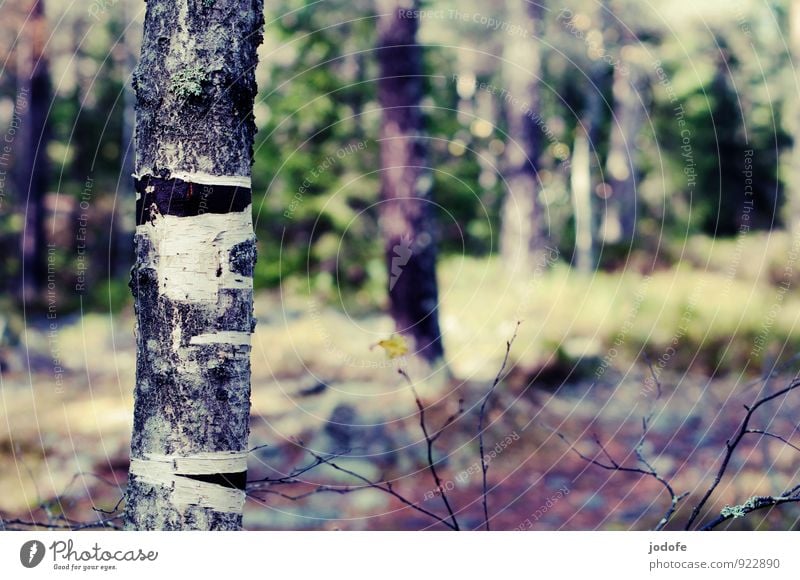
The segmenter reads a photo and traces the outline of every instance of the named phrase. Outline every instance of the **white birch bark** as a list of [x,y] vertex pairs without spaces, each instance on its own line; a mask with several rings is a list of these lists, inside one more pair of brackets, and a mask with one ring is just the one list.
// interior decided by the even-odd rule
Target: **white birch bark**
[[256,89],[254,73],[263,22],[261,0],[149,0],[145,19],[141,58],[133,80],[137,96],[135,183],[137,196],[136,259],[131,281],[137,316],[137,369],[130,472],[124,524],[130,529],[169,530],[230,530],[242,527],[250,403],[250,336],[254,327],[252,277],[256,251],[251,212],[250,170],[255,129],[252,110]]

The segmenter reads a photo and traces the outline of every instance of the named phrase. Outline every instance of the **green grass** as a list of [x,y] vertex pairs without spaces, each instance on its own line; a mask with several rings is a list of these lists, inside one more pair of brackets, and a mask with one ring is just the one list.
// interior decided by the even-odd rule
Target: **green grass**
[[[441,263],[442,323],[449,355],[463,362],[465,368],[477,371],[482,361],[498,359],[517,319],[523,321],[511,358],[534,368],[560,350],[575,358],[612,356],[613,366],[624,367],[638,358],[643,350],[653,361],[666,357],[665,367],[678,371],[689,369],[708,371],[759,373],[765,362],[782,352],[784,358],[800,349],[800,298],[766,282],[770,277],[747,275],[718,263],[715,268],[702,269],[684,264],[646,276],[635,272],[596,273],[585,277],[560,264],[535,278],[511,278],[498,260],[457,259]],[[756,348],[756,338],[763,337],[764,348]]]

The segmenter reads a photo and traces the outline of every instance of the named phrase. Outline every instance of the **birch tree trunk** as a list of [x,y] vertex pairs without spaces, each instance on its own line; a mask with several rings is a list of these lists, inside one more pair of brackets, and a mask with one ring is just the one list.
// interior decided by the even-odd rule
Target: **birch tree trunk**
[[137,367],[130,471],[125,518],[126,528],[153,530],[231,530],[241,528],[249,429],[250,345],[254,324],[252,279],[256,250],[252,224],[250,178],[254,133],[253,106],[258,45],[262,42],[263,12],[262,0],[148,0],[145,18],[141,57],[133,82],[136,93],[136,189],[137,199],[136,260],[131,279],[137,319]]
[[438,319],[438,289],[436,277],[436,249],[429,197],[431,180],[426,167],[426,147],[422,136],[423,120],[420,104],[423,92],[422,48],[415,42],[419,22],[411,10],[419,10],[419,0],[377,0],[379,13],[377,57],[379,64],[378,96],[382,111],[380,154],[382,167],[380,217],[389,281],[390,311],[399,332],[413,339],[416,354],[431,364],[443,358],[443,349]]
[[544,122],[540,115],[539,96],[539,78],[541,74],[541,59],[538,44],[542,6],[513,1],[507,4],[508,21],[520,24],[533,33],[533,37],[525,35],[510,35],[505,39],[503,77],[508,96],[508,133],[511,141],[507,144],[504,165],[504,173],[508,190],[503,204],[500,240],[500,248],[503,261],[512,272],[531,272],[540,261],[538,257],[544,248],[542,209],[539,197],[540,187],[538,173],[542,134],[540,127]]

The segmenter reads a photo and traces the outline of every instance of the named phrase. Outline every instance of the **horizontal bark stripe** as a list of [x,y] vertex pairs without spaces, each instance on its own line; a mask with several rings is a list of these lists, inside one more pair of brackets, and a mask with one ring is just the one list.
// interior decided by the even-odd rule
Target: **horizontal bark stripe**
[[242,185],[220,184],[202,184],[175,178],[165,179],[147,175],[135,179],[137,225],[143,225],[154,218],[153,208],[160,214],[181,217],[189,217],[207,214],[223,214],[242,211],[250,205],[252,197],[251,189]]
[[226,175],[216,175],[200,172],[170,171],[170,177],[174,179],[180,179],[184,181],[198,184],[217,185],[225,185],[248,188],[251,188],[252,180],[250,176]]
[[241,510],[245,500],[246,470],[246,452],[210,452],[187,456],[178,456],[149,454],[144,458],[131,458],[130,472],[138,481],[154,486],[172,489],[171,498],[176,507],[193,505],[208,508],[222,512],[237,512]]
[[200,334],[190,337],[189,345],[214,344],[251,345],[251,332],[227,331],[219,331],[217,332]]

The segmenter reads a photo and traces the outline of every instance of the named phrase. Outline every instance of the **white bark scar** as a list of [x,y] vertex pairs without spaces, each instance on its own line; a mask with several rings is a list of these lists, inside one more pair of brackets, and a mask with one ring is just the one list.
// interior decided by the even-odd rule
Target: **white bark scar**
[[179,217],[168,215],[161,215],[151,222],[147,222],[137,227],[137,233],[148,236],[153,244],[161,294],[178,301],[217,302],[220,289],[253,289],[253,278],[231,270],[230,251],[236,245],[253,239],[251,204],[243,211],[224,214],[207,213],[189,217]]
[[[170,171],[170,179],[179,179],[186,182],[208,185],[217,185],[241,187],[251,189],[252,185],[252,180],[250,176],[235,176],[229,175],[225,176],[215,175],[201,172]],[[132,178],[139,180],[143,176],[134,173]]]
[[219,332],[202,334],[191,337],[190,341],[190,345],[213,344],[251,345],[251,335],[249,332],[227,331],[221,331]]
[[207,475],[246,472],[247,456],[246,452],[207,452],[187,456],[148,454],[145,459],[131,458],[130,473],[136,476],[138,480],[154,486],[172,488],[172,500],[176,507],[182,508],[191,505],[212,509],[219,512],[229,512],[240,513],[243,507],[246,495],[244,491],[212,483],[193,480],[180,475]]

